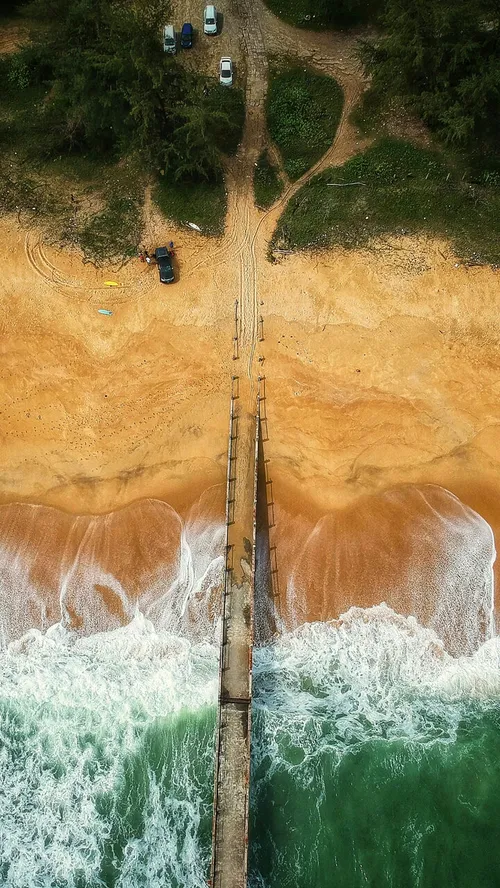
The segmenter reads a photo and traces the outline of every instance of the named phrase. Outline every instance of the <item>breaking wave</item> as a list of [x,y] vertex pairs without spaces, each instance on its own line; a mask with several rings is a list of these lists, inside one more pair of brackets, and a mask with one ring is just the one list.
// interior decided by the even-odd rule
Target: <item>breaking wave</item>
[[[0,885],[18,888],[206,888],[211,848],[214,736],[218,679],[218,599],[222,579],[221,526],[194,512],[185,525],[170,508],[149,500],[133,523],[124,510],[119,519],[85,519],[81,528],[52,516],[66,542],[64,570],[51,566],[47,547],[27,569],[30,531],[23,531],[20,511],[14,538],[4,545],[3,600],[4,647],[0,650]],[[456,563],[440,609],[434,605],[426,625],[415,615],[403,615],[389,603],[347,608],[339,619],[304,622],[262,644],[254,652],[250,884],[255,888],[401,887],[454,885],[460,888],[496,888],[500,882],[500,852],[493,838],[500,813],[500,649],[493,622],[492,537],[487,524],[464,513],[465,538],[472,540],[474,557],[460,592]],[[136,573],[120,576],[112,546],[119,528],[123,540],[138,539]],[[439,629],[449,611],[455,628],[466,622],[458,652]],[[301,576],[310,584],[315,552],[293,576],[293,607],[299,598]],[[49,575],[52,584],[42,616],[33,605]],[[20,595],[11,595],[17,570],[22,578]],[[144,522],[153,515],[159,524],[153,535]],[[149,556],[153,547],[161,556],[154,571]],[[322,576],[322,601],[329,596]],[[173,551],[166,552],[165,531]]]

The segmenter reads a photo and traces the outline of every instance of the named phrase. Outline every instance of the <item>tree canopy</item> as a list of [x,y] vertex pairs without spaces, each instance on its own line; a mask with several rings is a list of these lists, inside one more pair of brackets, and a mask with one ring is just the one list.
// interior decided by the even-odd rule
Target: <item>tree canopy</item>
[[0,16],[8,16],[12,15],[17,14],[25,1],[26,0],[2,0],[0,7]]
[[379,11],[383,3],[383,0],[317,0],[315,7],[317,4],[319,14],[324,21],[331,26],[340,27],[349,27],[369,21],[373,19]]
[[[234,118],[239,95],[219,100],[217,112],[219,127],[210,123],[214,102],[201,79],[186,71],[176,60],[165,56],[160,39],[162,26],[169,18],[169,0],[31,0],[28,15],[40,24],[33,32],[31,45],[21,52],[31,80],[43,80],[49,88],[46,100],[39,110],[46,120],[45,151],[50,152],[87,151],[121,157],[137,154],[149,167],[179,176],[210,179],[221,175],[220,157],[226,143],[217,137],[221,129],[226,129],[226,140],[230,141],[235,129],[241,130],[242,110]],[[218,85],[211,88],[219,93]]]
[[449,143],[465,147],[483,145],[498,150],[500,93],[500,0],[387,0],[382,20],[383,36],[377,43],[365,46],[364,58],[368,69],[373,75],[374,90],[382,94],[407,96],[414,110]]

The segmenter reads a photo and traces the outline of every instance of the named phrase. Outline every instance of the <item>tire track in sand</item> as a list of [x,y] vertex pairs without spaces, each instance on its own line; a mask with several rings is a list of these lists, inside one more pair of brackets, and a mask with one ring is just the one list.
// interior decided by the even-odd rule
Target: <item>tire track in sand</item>
[[26,234],[24,248],[28,263],[39,277],[40,277],[52,287],[64,295],[65,289],[81,289],[83,285],[81,281],[76,279],[71,280],[64,277],[57,267],[47,258],[44,250],[42,241],[39,233],[30,231]]
[[[258,294],[257,261],[265,261],[267,246],[279,217],[292,197],[314,176],[327,167],[342,163],[360,150],[357,134],[349,118],[363,90],[364,82],[359,62],[355,54],[356,38],[334,32],[307,32],[288,25],[272,14],[261,0],[236,0],[235,13],[239,16],[247,64],[246,117],[242,141],[236,158],[227,165],[228,209],[226,221],[226,232],[219,245],[211,254],[192,266],[192,271],[205,264],[217,265],[238,257],[239,277],[239,323],[240,357],[247,361],[247,374],[251,378],[257,340],[258,318]],[[335,78],[341,85],[344,97],[342,113],[334,139],[325,154],[299,180],[288,184],[280,198],[264,214],[255,207],[253,189],[254,165],[268,140],[265,113],[265,101],[268,83],[268,55],[272,53],[290,55]]]
[[240,19],[242,41],[244,45],[247,67],[246,116],[242,141],[235,160],[229,165],[228,180],[229,195],[227,224],[230,231],[235,232],[238,245],[239,269],[239,326],[240,356],[245,362],[247,375],[251,379],[257,336],[258,298],[257,287],[257,258],[255,248],[255,233],[259,225],[258,214],[253,197],[253,176],[255,164],[264,146],[266,133],[265,106],[268,78],[267,54],[259,18],[255,15],[253,3],[248,0],[237,0],[236,9]]

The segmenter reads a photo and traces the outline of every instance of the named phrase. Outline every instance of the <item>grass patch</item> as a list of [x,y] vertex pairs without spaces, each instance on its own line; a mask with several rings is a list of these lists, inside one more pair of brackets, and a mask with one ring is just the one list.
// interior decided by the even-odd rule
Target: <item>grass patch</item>
[[312,29],[321,29],[328,27],[347,28],[373,21],[382,7],[383,0],[336,0],[332,2],[328,0],[265,0],[267,6],[272,12],[283,20],[297,27]]
[[223,235],[224,229],[224,223],[227,207],[227,202],[224,182],[214,183],[187,183],[166,181],[162,180],[155,187],[153,191],[153,200],[167,219],[180,224],[190,221],[198,225],[204,234],[215,236]]
[[283,184],[274,165],[271,162],[267,151],[263,151],[260,156],[254,171],[254,184],[255,202],[258,207],[265,209],[272,205],[278,198],[281,194],[283,190]]
[[[479,264],[500,264],[500,189],[492,175],[491,184],[475,184],[462,178],[461,171],[451,165],[440,152],[419,148],[399,140],[383,138],[362,154],[355,157],[339,168],[332,168],[314,178],[296,194],[280,219],[272,245],[290,249],[317,248],[336,246],[351,248],[366,247],[374,237],[391,234],[425,234],[449,238],[458,256],[466,261]],[[347,187],[331,187],[327,183],[338,183]],[[364,185],[346,185],[361,181]]]
[[101,201],[102,207],[95,206],[87,215],[83,210],[80,221],[76,222],[75,238],[71,225],[62,232],[66,240],[77,242],[86,256],[100,262],[116,258],[129,258],[136,254],[142,231],[142,215],[145,180],[133,167],[122,164],[106,169],[99,191],[92,186],[87,188],[90,203]]
[[500,148],[495,151],[486,149],[478,143],[471,149],[457,148],[440,140],[436,134],[431,132],[423,121],[418,118],[408,105],[408,101],[400,96],[385,95],[372,87],[365,92],[350,116],[351,121],[364,136],[381,139],[387,137],[405,140],[419,144],[424,133],[427,142],[435,146],[442,159],[451,168],[455,168],[463,181],[484,186],[496,186],[500,184]]
[[280,150],[283,160],[283,166],[291,180],[296,180],[318,161],[332,143],[340,120],[343,104],[343,93],[337,82],[332,78],[314,73],[302,66],[288,66],[284,68],[271,67],[269,88],[267,102],[267,122],[270,135]]

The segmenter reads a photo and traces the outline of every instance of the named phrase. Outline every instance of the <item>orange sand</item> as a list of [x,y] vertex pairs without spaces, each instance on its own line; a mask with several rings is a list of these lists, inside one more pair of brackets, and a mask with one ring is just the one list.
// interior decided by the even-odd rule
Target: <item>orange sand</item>
[[[257,345],[265,378],[264,427],[268,498],[282,519],[273,529],[282,586],[290,579],[290,556],[322,516],[334,513],[321,526],[325,552],[341,533],[357,540],[350,582],[329,592],[331,565],[314,555],[316,578],[302,578],[308,593],[300,611],[303,618],[335,616],[351,602],[369,603],[394,596],[394,577],[405,571],[404,517],[382,525],[386,542],[399,556],[383,575],[372,556],[377,532],[363,533],[369,514],[376,514],[381,492],[402,484],[436,483],[450,490],[489,521],[497,537],[500,530],[499,420],[498,273],[488,269],[459,267],[443,243],[405,240],[385,243],[372,252],[287,257],[275,264],[259,263],[258,293],[265,339]],[[43,504],[74,513],[105,513],[150,496],[166,501],[184,515],[203,490],[220,484],[219,521],[223,518],[230,378],[238,363],[232,361],[233,308],[237,285],[236,256],[187,231],[175,232],[179,282],[169,288],[160,286],[156,271],[134,261],[119,270],[84,267],[78,255],[62,254],[41,244],[36,233],[19,231],[10,220],[0,223],[0,259],[3,269],[1,315],[1,500]],[[32,515],[31,538],[50,538],[49,527],[71,520],[41,511]],[[140,521],[133,508],[124,545],[108,565],[116,575],[125,550],[134,553]],[[140,557],[125,557],[122,569],[141,578]],[[155,229],[154,236],[170,239],[171,229]],[[99,306],[113,310],[112,318],[99,315]],[[373,580],[367,581],[367,563],[373,566]],[[105,280],[116,280],[120,287],[106,288]]]

